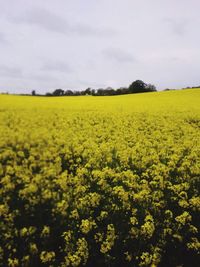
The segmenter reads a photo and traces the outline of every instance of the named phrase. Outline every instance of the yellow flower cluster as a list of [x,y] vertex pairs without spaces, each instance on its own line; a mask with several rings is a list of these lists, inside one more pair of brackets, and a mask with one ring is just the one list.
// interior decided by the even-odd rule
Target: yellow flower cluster
[[0,267],[34,267],[99,266],[197,266],[200,253],[199,228],[200,194],[200,89],[179,91],[108,97],[62,97],[58,98],[30,97],[0,95]]

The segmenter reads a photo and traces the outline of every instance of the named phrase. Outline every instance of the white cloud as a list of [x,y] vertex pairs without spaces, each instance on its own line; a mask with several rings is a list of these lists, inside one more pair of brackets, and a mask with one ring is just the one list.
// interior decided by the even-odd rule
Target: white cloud
[[124,50],[122,50],[118,48],[109,47],[109,48],[104,49],[103,52],[104,57],[108,60],[113,60],[119,63],[131,63],[136,61],[136,60],[131,53],[128,52]]
[[199,0],[166,0],[162,1],[158,0],[100,0],[95,1],[89,0],[68,1],[64,0],[57,1],[53,0],[36,1],[28,0],[0,0],[0,55],[1,59],[0,66],[0,90],[16,92],[35,89],[39,92],[45,92],[49,88],[84,89],[89,86],[95,88],[109,86],[114,87],[127,86],[136,79],[141,79],[148,83],[154,83],[158,88],[191,86],[200,84],[199,72],[200,68],[200,54],[199,50],[200,34],[199,26],[200,22],[199,12],[200,6]]

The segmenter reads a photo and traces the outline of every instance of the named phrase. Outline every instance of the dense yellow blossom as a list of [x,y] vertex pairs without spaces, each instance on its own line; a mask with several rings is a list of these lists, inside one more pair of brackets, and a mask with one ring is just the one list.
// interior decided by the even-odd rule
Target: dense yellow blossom
[[190,266],[197,267],[200,254],[199,227],[200,195],[200,89],[106,97],[30,97],[0,95],[0,267],[49,267],[84,266],[94,267],[110,266],[114,267],[161,266]]

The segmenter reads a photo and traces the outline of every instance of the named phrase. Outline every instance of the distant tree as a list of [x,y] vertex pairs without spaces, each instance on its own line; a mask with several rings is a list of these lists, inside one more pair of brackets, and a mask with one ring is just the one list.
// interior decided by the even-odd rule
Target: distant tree
[[147,84],[146,89],[146,91],[151,92],[156,92],[157,91],[155,85],[149,84]]
[[64,94],[64,90],[62,89],[56,89],[52,94],[55,96],[63,96]]
[[92,93],[91,88],[87,88],[84,92],[85,95],[91,95]]
[[132,93],[137,93],[150,92],[154,92],[156,91],[156,87],[155,86],[151,84],[147,84],[145,83],[141,80],[137,80],[133,82],[129,87],[129,92]]
[[9,95],[9,94],[8,90],[7,92],[1,92],[0,94],[5,95]]
[[74,91],[74,94],[72,95],[76,96],[80,96],[81,94],[81,92],[79,91]]
[[95,89],[91,89],[91,95],[93,95],[93,97],[96,93]]
[[31,94],[33,95],[31,96],[35,96],[36,95],[36,91],[34,89]]
[[105,92],[105,90],[101,88],[97,89],[96,95],[99,96],[104,96],[105,94],[104,90]]
[[78,95],[83,95],[81,96],[86,95],[85,92],[85,90],[80,90],[79,92],[78,90]]
[[104,91],[103,95],[108,96],[115,95],[116,94],[116,90],[115,90],[111,87],[106,87],[108,88],[104,89]]
[[135,80],[128,88],[126,87],[121,87],[117,89],[113,89],[112,87],[107,87],[106,89],[100,88],[96,90],[89,87],[86,89],[81,91],[77,91],[67,90],[65,91],[61,89],[57,89],[52,93],[46,93],[46,96],[64,96],[62,95],[69,96],[76,96],[87,95],[100,96],[104,96],[119,95],[135,93],[150,92],[154,92],[156,91],[156,87],[154,85],[145,83],[141,80]]
[[116,95],[116,90],[112,89],[114,88],[108,87],[106,89],[102,89],[102,88],[97,89],[96,93],[93,95],[101,96],[105,96]]
[[73,96],[74,94],[75,93],[71,90],[66,90],[64,93],[64,95],[69,96]]
[[129,89],[125,87],[121,87],[117,89],[115,94],[117,95],[128,94],[129,93]]
[[52,96],[52,93],[48,92],[44,95],[48,96]]
[[108,89],[105,90],[106,95],[111,96],[112,95],[116,95],[116,90],[115,90],[112,88]]
[[147,85],[141,80],[137,80],[133,82],[129,87],[129,92],[132,93],[139,93],[144,92],[146,91],[146,87]]

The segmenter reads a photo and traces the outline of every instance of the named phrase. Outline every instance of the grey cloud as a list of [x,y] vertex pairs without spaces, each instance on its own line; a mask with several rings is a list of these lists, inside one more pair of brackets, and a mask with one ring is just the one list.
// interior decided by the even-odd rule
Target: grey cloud
[[85,36],[109,36],[107,37],[113,36],[117,34],[117,31],[112,29],[104,28],[96,28],[91,26],[78,24],[73,26],[72,25],[71,30],[72,32]]
[[32,9],[25,13],[20,16],[21,17],[18,16],[14,18],[14,22],[19,23],[24,23],[29,24],[36,25],[46,30],[58,33],[67,34],[76,34],[84,36],[110,36],[116,34],[116,30],[111,29],[94,27],[90,25],[80,24],[75,24],[77,23],[72,24],[70,23],[65,19],[52,12],[48,11],[47,9],[39,8],[32,8]]
[[17,23],[22,23],[38,25],[38,26],[50,31],[58,32],[62,33],[66,33],[68,32],[70,27],[66,20],[50,12],[45,9],[39,8],[34,8],[23,14],[19,17],[20,16],[15,17],[14,20]]
[[89,87],[94,89],[95,88],[100,88],[102,85],[102,83],[99,83],[93,80],[88,80],[81,79],[77,80],[77,83],[81,85],[83,86],[81,87],[87,88]]
[[109,59],[113,60],[120,63],[131,63],[136,61],[136,60],[133,56],[133,55],[128,52],[125,51],[118,48],[108,48],[104,50],[103,51],[104,58],[105,57]]
[[167,24],[168,24],[168,25],[174,34],[181,36],[185,34],[187,31],[188,21],[185,19],[176,19],[168,18],[163,21]]
[[30,78],[34,80],[46,82],[49,81],[54,82],[52,81],[57,81],[58,79],[56,77],[49,74],[44,73],[40,72],[36,73],[32,73],[27,75],[27,78]]
[[41,70],[46,71],[55,72],[53,71],[57,72],[64,73],[69,73],[73,72],[72,68],[65,62],[59,61],[50,61],[46,62],[43,66]]
[[159,89],[181,87],[187,84],[194,85],[199,83],[200,54],[198,44],[200,40],[199,27],[200,20],[199,16],[200,0],[137,1],[127,0],[126,4],[121,0],[100,1],[82,0],[70,1],[62,0],[58,1],[24,0],[0,0],[0,54],[1,58],[0,65],[0,89],[17,92],[35,89],[39,92],[45,92],[47,88],[64,88],[78,90],[89,87],[100,88],[110,86],[117,88],[130,84],[133,80],[138,78],[158,85]]
[[23,73],[22,74],[22,70],[20,68],[16,67],[9,67],[4,65],[0,65],[0,75],[5,76],[3,77],[14,78],[21,78]]
[[2,43],[4,43],[2,44],[7,43],[7,41],[4,33],[0,32],[0,44]]

